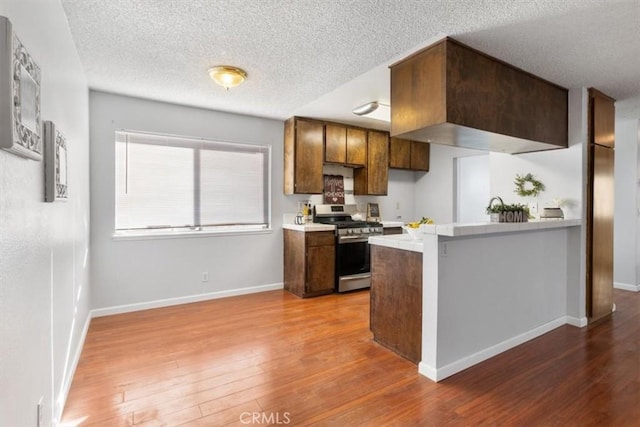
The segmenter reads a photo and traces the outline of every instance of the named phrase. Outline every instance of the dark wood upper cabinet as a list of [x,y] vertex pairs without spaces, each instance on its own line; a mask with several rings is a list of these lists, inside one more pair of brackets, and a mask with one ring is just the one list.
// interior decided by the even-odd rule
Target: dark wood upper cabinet
[[285,122],[284,155],[284,194],[321,194],[323,190],[324,129],[324,123],[317,121],[293,117]]
[[589,92],[593,110],[592,114],[593,120],[593,143],[607,147],[614,148],[615,144],[615,101],[611,98],[595,89],[591,88]]
[[354,169],[354,195],[386,195],[388,186],[389,152],[389,136],[387,132],[371,130],[367,130],[367,162],[366,167]]
[[441,41],[410,56],[391,66],[391,136],[412,140],[508,153],[517,153],[562,148],[568,147],[568,90],[462,44],[450,38]]
[[324,159],[326,163],[332,163],[350,166],[364,166],[366,162],[366,129],[348,127],[343,125],[332,123],[325,123],[325,155]]
[[336,124],[327,124],[325,126],[325,162],[342,164],[346,163],[346,144],[347,132],[346,127]]
[[411,168],[412,170],[429,172],[430,152],[430,145],[431,144],[417,141],[412,141],[411,148]]
[[412,141],[391,137],[389,141],[389,167],[396,169],[403,169],[421,171],[429,171],[430,144],[418,141]]
[[411,169],[411,141],[403,139],[391,137],[389,143],[389,168],[406,169]]
[[346,163],[349,165],[365,166],[367,157],[367,134],[365,129],[347,128],[346,151]]

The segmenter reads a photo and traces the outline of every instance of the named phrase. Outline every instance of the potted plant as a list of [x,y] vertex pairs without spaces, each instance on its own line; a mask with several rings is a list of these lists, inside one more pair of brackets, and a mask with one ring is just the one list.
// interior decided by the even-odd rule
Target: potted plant
[[[486,209],[486,213],[490,215],[490,222],[528,222],[529,212],[528,207],[522,204],[515,203],[511,204],[504,204],[503,200],[499,197],[494,197],[490,200],[489,205]],[[499,202],[495,204],[494,202]]]

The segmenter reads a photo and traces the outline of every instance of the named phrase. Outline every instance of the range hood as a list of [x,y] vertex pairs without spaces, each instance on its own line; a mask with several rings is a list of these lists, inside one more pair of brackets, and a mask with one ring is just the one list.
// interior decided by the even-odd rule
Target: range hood
[[517,68],[469,47],[450,38],[446,38],[396,63],[391,66],[391,136],[425,142],[513,154],[536,151],[564,148],[568,147],[568,90]]

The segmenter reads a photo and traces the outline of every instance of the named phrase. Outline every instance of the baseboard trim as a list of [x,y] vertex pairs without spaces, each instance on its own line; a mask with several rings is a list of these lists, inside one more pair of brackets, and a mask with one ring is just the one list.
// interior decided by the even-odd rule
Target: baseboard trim
[[418,366],[419,373],[436,382],[440,381],[477,364],[546,333],[567,323],[567,317],[564,316],[509,339],[451,363],[440,368],[435,368],[424,363],[420,362]]
[[588,318],[585,317],[579,318],[571,316],[566,316],[566,324],[577,327],[585,327],[588,323]]
[[271,284],[237,289],[214,292],[180,297],[157,300],[140,303],[130,304],[96,309],[92,310],[92,317],[100,317],[157,308],[190,303],[229,297],[275,290],[283,289],[283,282]]
[[86,339],[91,321],[92,317],[91,311],[88,312],[82,332],[76,347],[70,364],[65,369],[65,378],[63,378],[63,385],[60,394],[56,400],[60,405],[55,406],[54,421],[54,425],[58,425],[62,416],[62,412],[65,406],[71,386],[81,355]]
[[625,283],[614,282],[613,286],[614,286],[615,289],[626,290],[624,291],[640,292],[640,284],[638,285],[627,284]]

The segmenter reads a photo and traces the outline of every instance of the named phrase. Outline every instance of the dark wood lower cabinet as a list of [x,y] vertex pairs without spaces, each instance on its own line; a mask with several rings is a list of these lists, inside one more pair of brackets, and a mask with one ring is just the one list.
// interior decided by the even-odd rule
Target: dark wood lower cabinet
[[372,271],[370,321],[370,326],[375,341],[388,348],[416,364],[421,361],[422,336],[422,254],[415,252],[379,246],[371,245],[371,258]]
[[333,231],[306,232],[284,229],[284,289],[298,296],[305,298],[333,293],[335,288],[335,237]]

